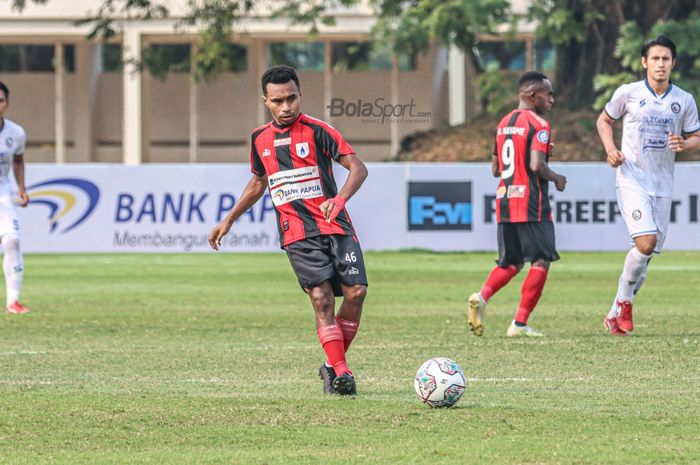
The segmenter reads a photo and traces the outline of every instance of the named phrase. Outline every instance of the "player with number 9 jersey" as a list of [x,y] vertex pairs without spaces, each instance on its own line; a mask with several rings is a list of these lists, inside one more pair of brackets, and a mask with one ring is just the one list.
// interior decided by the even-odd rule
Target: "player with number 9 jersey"
[[515,109],[503,118],[497,128],[494,155],[498,160],[501,179],[497,190],[496,201],[497,223],[513,223],[551,221],[551,210],[548,197],[548,181],[541,178],[530,169],[530,151],[535,150],[545,153],[547,161],[550,154],[550,124],[530,109]]
[[514,319],[507,331],[507,336],[542,336],[540,332],[528,326],[528,319],[540,297],[545,284],[550,262],[558,260],[549,200],[548,182],[553,181],[560,192],[565,188],[566,178],[550,170],[548,162],[551,153],[550,136],[550,124],[540,116],[550,110],[554,102],[552,84],[546,76],[537,72],[527,72],[518,80],[519,106],[504,117],[497,127],[495,146],[492,161],[492,173],[500,179],[496,195],[496,206],[499,258],[480,291],[473,294],[469,297],[468,323],[472,332],[478,336],[482,336],[484,311],[490,298],[516,275],[527,261],[532,264],[523,285],[521,301]]

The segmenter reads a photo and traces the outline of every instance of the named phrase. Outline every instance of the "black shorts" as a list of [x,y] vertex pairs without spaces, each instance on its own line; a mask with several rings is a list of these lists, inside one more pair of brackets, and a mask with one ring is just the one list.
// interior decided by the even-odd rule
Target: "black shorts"
[[284,247],[293,269],[302,288],[310,289],[319,285],[325,281],[329,281],[333,289],[335,296],[342,296],[341,284],[349,286],[361,284],[368,285],[363,256],[359,242],[355,236],[343,235],[322,235],[294,242]]
[[544,221],[542,222],[504,223],[498,223],[498,237],[499,259],[496,263],[503,268],[511,264],[516,266],[542,259],[552,263],[560,258],[556,250],[554,227],[552,222]]

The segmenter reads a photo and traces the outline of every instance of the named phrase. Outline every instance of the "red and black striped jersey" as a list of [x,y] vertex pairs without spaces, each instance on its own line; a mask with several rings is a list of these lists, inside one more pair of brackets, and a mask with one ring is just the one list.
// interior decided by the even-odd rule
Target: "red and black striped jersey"
[[281,127],[272,121],[254,130],[252,136],[250,160],[252,173],[258,176],[267,176],[269,192],[276,211],[280,241],[282,247],[294,242],[319,235],[354,235],[355,233],[348,213],[345,209],[330,223],[325,220],[319,208],[324,201],[337,195],[338,189],[334,178],[332,163],[341,157],[356,153],[338,131],[327,123],[301,113],[291,125]]
[[496,196],[496,214],[498,223],[508,223],[552,221],[547,181],[539,178],[530,168],[531,151],[540,151],[546,153],[548,162],[550,151],[550,124],[533,111],[526,109],[519,109],[511,112],[502,119],[497,128],[494,154],[498,159],[501,177]]

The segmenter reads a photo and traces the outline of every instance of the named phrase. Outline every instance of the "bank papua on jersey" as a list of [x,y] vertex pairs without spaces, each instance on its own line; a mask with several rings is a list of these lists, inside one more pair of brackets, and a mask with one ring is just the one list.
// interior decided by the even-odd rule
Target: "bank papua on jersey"
[[310,237],[333,234],[354,235],[354,231],[348,212],[344,209],[334,221],[327,222],[323,216],[319,207],[324,201],[337,195],[338,189],[333,175],[332,162],[339,161],[342,156],[356,153],[339,132],[323,121],[301,114],[293,124],[281,127],[272,122],[258,128],[252,133],[251,152],[251,171],[258,176],[267,175],[270,194],[277,214],[280,241],[282,246]]

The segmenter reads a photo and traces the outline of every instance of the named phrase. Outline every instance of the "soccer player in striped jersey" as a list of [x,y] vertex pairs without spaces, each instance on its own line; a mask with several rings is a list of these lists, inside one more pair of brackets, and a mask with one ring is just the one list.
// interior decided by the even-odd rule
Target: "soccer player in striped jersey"
[[[9,91],[5,84],[0,81],[0,242],[4,250],[3,267],[6,284],[6,312],[13,314],[23,314],[29,312],[29,308],[25,307],[19,302],[20,292],[22,286],[24,265],[20,245],[20,226],[15,204],[25,208],[29,202],[29,198],[25,190],[24,172],[25,173],[23,156],[26,144],[26,135],[24,129],[16,123],[3,116],[9,104]],[[18,188],[16,199],[14,199],[11,191],[10,170],[12,169]]]
[[[209,242],[213,249],[218,250],[222,239],[236,220],[252,206],[268,189],[277,214],[277,226],[282,247],[286,252],[301,287],[308,295],[314,310],[318,338],[328,359],[318,368],[327,394],[353,395],[357,392],[355,380],[344,355],[357,333],[368,285],[362,252],[345,204],[360,188],[368,173],[365,165],[337,130],[325,122],[301,113],[301,90],[298,77],[293,68],[283,65],[270,68],[263,75],[261,81],[264,102],[274,120],[252,131],[250,160],[252,176],[238,201],[227,215],[210,233]],[[338,191],[331,166],[334,160],[349,171],[348,179]],[[335,309],[335,296],[344,297],[336,316]]]
[[471,295],[468,302],[468,321],[471,331],[480,337],[484,330],[484,313],[488,300],[509,282],[522,268],[525,262],[530,262],[531,266],[522,286],[521,300],[514,319],[507,330],[507,336],[512,337],[524,336],[539,337],[541,333],[528,325],[528,320],[543,291],[550,263],[559,259],[555,244],[555,237],[549,201],[548,182],[553,181],[557,190],[564,191],[566,183],[566,177],[551,170],[547,164],[551,153],[550,136],[550,124],[541,117],[550,110],[554,102],[552,83],[544,74],[531,71],[522,75],[518,81],[519,97],[519,107],[505,116],[497,127],[496,140],[492,161],[492,172],[495,177],[500,177],[496,195],[499,258],[480,291]]
[[[635,296],[645,280],[647,268],[654,253],[661,253],[671,216],[675,152],[700,148],[700,125],[696,103],[692,95],[684,91],[670,81],[670,73],[675,64],[676,48],[672,40],[665,36],[660,36],[645,43],[641,50],[641,61],[645,71],[645,79],[619,87],[598,118],[597,129],[607,155],[607,163],[616,169],[616,186],[617,202],[633,244],[625,259],[613,305],[604,320],[604,325],[613,336],[624,336],[633,331],[632,304]],[[623,118],[621,150],[617,148],[613,136],[613,123]]]

